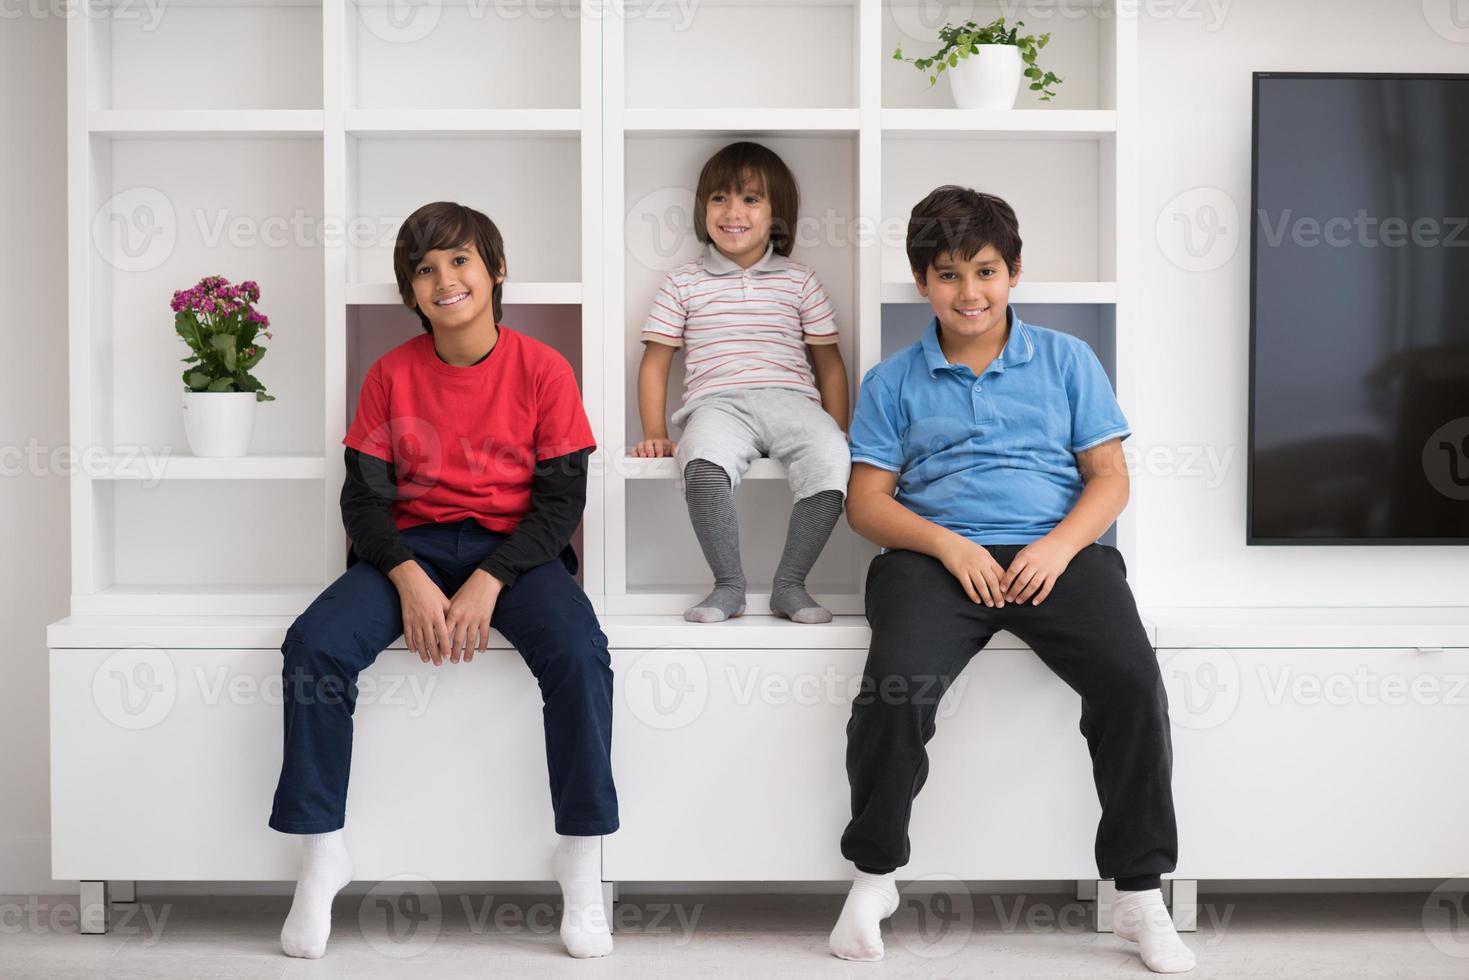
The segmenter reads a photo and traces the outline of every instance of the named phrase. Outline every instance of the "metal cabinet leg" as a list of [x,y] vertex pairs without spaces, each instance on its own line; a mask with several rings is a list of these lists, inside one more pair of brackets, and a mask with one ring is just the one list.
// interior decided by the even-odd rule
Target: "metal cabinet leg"
[[79,931],[83,934],[104,934],[109,931],[111,922],[108,881],[84,881],[79,882]]
[[1106,879],[1094,880],[1095,898],[1094,923],[1096,932],[1103,933],[1109,933],[1113,932],[1112,921],[1112,914],[1117,895],[1115,881]]
[[136,890],[136,882],[132,880],[123,881],[109,881],[110,900],[112,904],[133,904],[137,903]]
[[602,886],[604,910],[607,916],[609,931],[615,933],[615,909],[618,893],[617,882],[603,881]]
[[1171,911],[1172,919],[1175,929],[1180,932],[1197,932],[1197,879],[1171,879],[1172,890]]

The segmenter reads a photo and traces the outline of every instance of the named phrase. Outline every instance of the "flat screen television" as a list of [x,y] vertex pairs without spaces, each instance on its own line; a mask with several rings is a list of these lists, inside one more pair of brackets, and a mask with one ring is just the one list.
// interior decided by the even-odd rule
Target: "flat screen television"
[[1469,75],[1259,72],[1253,77],[1253,102],[1247,536],[1248,544],[1469,544]]

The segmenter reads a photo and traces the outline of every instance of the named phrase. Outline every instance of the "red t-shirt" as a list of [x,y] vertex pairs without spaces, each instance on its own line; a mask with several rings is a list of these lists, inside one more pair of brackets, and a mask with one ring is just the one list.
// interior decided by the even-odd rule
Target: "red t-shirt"
[[453,366],[438,358],[431,334],[424,333],[392,349],[372,364],[363,381],[354,416],[342,444],[396,465],[398,498],[391,507],[399,530],[424,523],[451,523],[472,517],[489,530],[508,534],[529,511],[534,462],[596,446],[571,366],[556,349],[500,325],[497,344],[483,361],[471,366]]

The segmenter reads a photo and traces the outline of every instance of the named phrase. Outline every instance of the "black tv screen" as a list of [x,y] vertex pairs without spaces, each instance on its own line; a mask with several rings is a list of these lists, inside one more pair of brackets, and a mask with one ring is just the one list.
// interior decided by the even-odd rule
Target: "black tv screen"
[[1469,544],[1469,129],[1469,75],[1336,74],[1261,72],[1254,75],[1251,252],[1250,396],[1247,537],[1250,544]]

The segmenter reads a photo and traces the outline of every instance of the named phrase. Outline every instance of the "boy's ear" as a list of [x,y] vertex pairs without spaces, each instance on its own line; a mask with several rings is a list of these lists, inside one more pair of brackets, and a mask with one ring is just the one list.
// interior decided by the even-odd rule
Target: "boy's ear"
[[922,297],[927,298],[928,294],[926,283],[926,270],[922,272],[910,269],[919,292]]
[[502,260],[499,265],[497,273],[495,277],[495,281],[497,284],[504,281],[506,274],[505,262]]
[[1010,276],[1010,287],[1013,288],[1018,284],[1022,269],[1022,264],[1021,257],[1017,256],[1013,270]]

